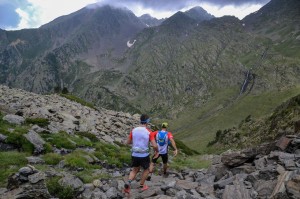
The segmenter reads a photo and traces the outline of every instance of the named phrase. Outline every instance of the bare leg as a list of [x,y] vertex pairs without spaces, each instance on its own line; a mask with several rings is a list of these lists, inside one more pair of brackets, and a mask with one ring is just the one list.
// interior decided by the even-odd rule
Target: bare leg
[[151,173],[153,173],[155,167],[155,163],[151,162],[150,164],[149,171]]
[[132,171],[131,171],[129,176],[129,180],[134,180],[136,176],[140,169],[140,167],[133,167]]
[[146,169],[143,171],[140,183],[140,185],[144,185],[146,179],[147,179],[149,173],[149,169],[150,168]]

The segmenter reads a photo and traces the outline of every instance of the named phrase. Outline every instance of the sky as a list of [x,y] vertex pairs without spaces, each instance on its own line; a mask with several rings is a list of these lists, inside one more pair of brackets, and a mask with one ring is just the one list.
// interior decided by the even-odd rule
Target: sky
[[28,28],[37,28],[51,21],[60,16],[67,15],[91,4],[103,5],[106,4],[125,7],[134,12],[135,16],[140,16],[143,14],[148,14],[159,19],[169,17],[178,11],[185,11],[196,6],[200,6],[208,12],[216,17],[220,17],[226,15],[232,15],[241,19],[250,14],[260,9],[260,8],[271,0],[0,0],[0,28],[7,30],[16,30]]

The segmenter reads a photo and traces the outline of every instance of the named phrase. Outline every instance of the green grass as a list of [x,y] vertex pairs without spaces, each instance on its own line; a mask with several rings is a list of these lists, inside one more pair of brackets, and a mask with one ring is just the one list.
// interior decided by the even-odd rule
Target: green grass
[[26,153],[15,152],[17,151],[12,151],[10,152],[0,152],[0,166],[1,170],[0,175],[0,187],[4,187],[6,186],[8,177],[12,174],[16,172],[20,169],[20,167],[24,166],[27,164],[27,160],[25,157],[30,155]]
[[74,101],[84,106],[86,106],[90,108],[95,109],[95,107],[92,103],[84,101],[84,100],[76,96],[69,94],[60,94],[60,96],[64,97],[72,101]]
[[64,159],[62,155],[55,153],[48,153],[44,155],[43,158],[46,164],[51,165],[57,165],[60,161]]
[[99,165],[93,165],[88,162],[88,158],[86,157],[90,157],[93,158],[93,156],[89,156],[91,155],[87,152],[80,150],[76,150],[71,153],[64,156],[64,158],[66,165],[67,166],[73,169],[79,168],[90,169],[99,169],[102,167]]
[[52,145],[54,145],[58,148],[73,149],[75,149],[77,145],[70,141],[70,136],[65,132],[57,132],[59,133],[51,134],[45,133],[41,134],[42,138],[47,142],[48,142]]
[[95,149],[96,147],[96,151],[94,154],[97,158],[103,161],[104,160],[106,160],[110,165],[114,165],[118,167],[122,167],[124,163],[129,164],[130,164],[131,160],[130,148],[126,146],[122,146],[118,147],[113,145],[104,143],[103,142],[99,142],[94,145]]
[[172,168],[176,170],[191,169],[197,169],[208,168],[211,164],[211,162],[207,160],[203,160],[202,161],[201,156],[197,155],[189,156],[181,155],[177,155],[179,156],[174,157],[172,163],[169,164],[170,168]]
[[35,124],[41,127],[45,127],[49,125],[50,123],[48,119],[44,118],[26,118],[25,122],[28,124]]
[[236,100],[230,99],[230,90],[214,97],[203,109],[193,110],[189,110],[183,113],[182,114],[180,119],[171,122],[171,126],[179,127],[181,126],[184,128],[177,128],[175,132],[175,137],[191,148],[201,153],[211,153],[216,151],[208,151],[207,144],[214,139],[215,135],[218,130],[222,130],[236,126],[249,115],[255,118],[258,118],[269,114],[279,105],[284,101],[300,93],[300,87],[296,87],[289,90],[281,91],[272,91],[259,95],[247,95]]
[[98,174],[100,173],[95,174],[95,170],[93,169],[87,169],[83,171],[81,171],[75,174],[78,178],[79,178],[85,183],[92,183],[94,180],[99,179],[110,179],[111,177],[112,176],[107,173],[102,173]]
[[71,199],[75,198],[75,194],[72,188],[70,187],[63,186],[59,184],[60,177],[50,177],[52,178],[47,178],[46,183],[46,185],[50,194],[55,197],[57,197],[61,199]]

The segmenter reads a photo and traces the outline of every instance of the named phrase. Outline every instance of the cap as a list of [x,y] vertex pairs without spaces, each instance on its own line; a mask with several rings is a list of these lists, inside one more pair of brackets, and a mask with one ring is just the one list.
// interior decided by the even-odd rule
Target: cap
[[167,128],[168,127],[168,123],[166,122],[165,122],[161,124],[162,129],[163,128]]

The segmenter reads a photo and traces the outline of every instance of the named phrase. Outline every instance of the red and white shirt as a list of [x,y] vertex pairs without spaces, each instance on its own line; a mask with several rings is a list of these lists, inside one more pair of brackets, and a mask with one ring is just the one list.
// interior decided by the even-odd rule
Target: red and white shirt
[[153,136],[152,131],[145,127],[135,127],[130,133],[129,137],[132,141],[132,156],[137,157],[147,157],[149,154],[149,143],[150,141],[155,139]]

